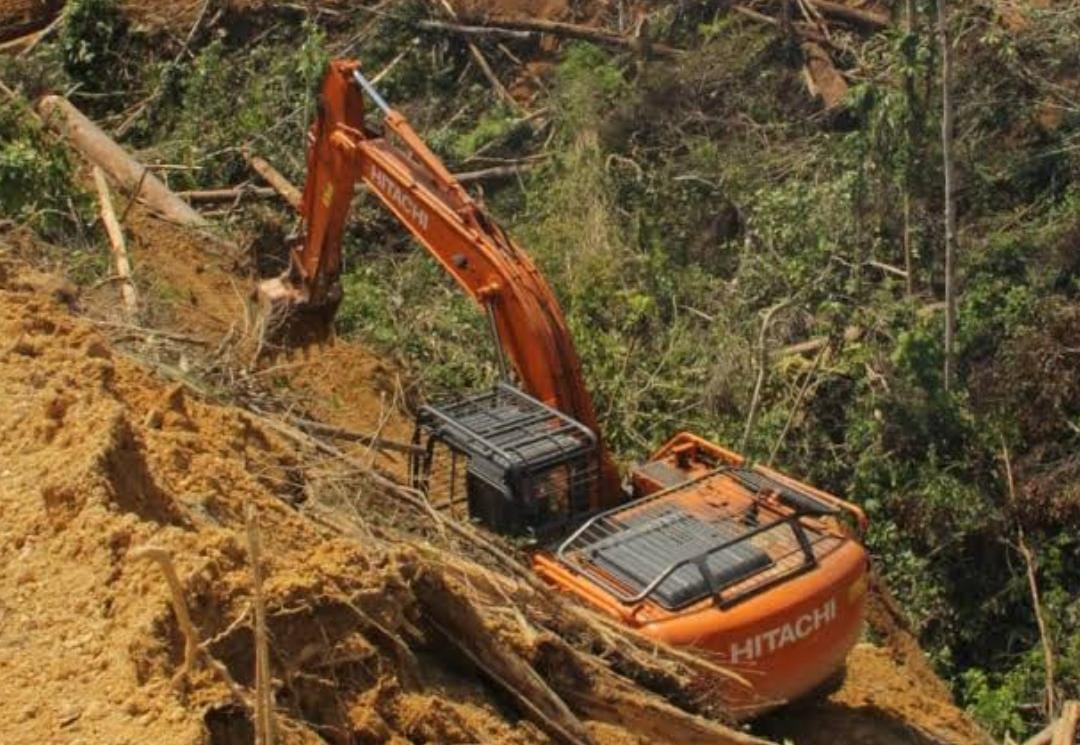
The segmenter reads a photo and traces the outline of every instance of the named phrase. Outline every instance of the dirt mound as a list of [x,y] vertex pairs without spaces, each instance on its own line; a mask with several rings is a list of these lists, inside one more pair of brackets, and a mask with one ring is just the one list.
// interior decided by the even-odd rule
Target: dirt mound
[[[253,386],[271,389],[301,415],[352,432],[369,434],[404,443],[411,437],[412,420],[406,409],[406,395],[400,371],[362,346],[334,338],[292,349],[256,339],[260,311],[252,300],[255,282],[239,249],[159,220],[135,208],[126,223],[135,275],[146,300],[142,323],[151,328],[165,328],[203,342],[200,349],[228,357],[228,364],[245,369]],[[397,474],[406,474],[407,459],[398,451],[377,451],[364,447],[351,447],[349,451]],[[98,288],[87,303],[94,315],[116,323],[121,321],[113,287]]]
[[[641,678],[677,693],[687,667],[649,642],[637,641],[610,627],[598,634],[581,612],[568,611],[554,595],[460,558],[456,551],[388,536],[394,521],[324,509],[322,501],[302,511],[290,505],[308,499],[305,481],[319,466],[310,452],[298,463],[296,442],[283,440],[266,419],[197,398],[186,385],[162,380],[108,342],[89,320],[71,315],[72,296],[65,282],[9,263],[0,264],[0,510],[0,618],[0,742],[147,742],[235,745],[252,740],[253,628],[251,568],[244,538],[248,509],[257,516],[265,548],[267,613],[279,743],[542,743],[558,741],[559,716],[582,729],[577,741],[617,745],[685,739],[734,743],[760,742],[679,710],[631,682]],[[157,565],[139,557],[149,545],[170,553],[203,648],[221,667],[201,663],[185,671],[185,640]],[[350,500],[374,483],[344,471],[336,474]],[[641,738],[620,723],[628,710]]]
[[[416,741],[487,740],[529,742],[528,727],[516,733],[481,689],[452,679],[414,695],[396,678],[395,670],[357,628],[369,622],[385,628],[401,628],[409,608],[391,556],[381,568],[352,545],[326,538],[286,506],[277,493],[295,464],[288,445],[256,427],[238,411],[198,403],[180,386],[159,382],[115,352],[90,325],[73,318],[47,294],[49,278],[18,271],[0,289],[0,335],[9,341],[0,354],[0,452],[3,513],[0,562],[17,570],[0,577],[4,622],[0,635],[4,674],[0,742],[47,742],[61,734],[96,742],[138,741],[151,735],[164,743],[229,742],[249,725],[224,685],[206,670],[182,685],[173,685],[182,645],[169,609],[167,592],[154,567],[128,558],[133,547],[151,543],[172,550],[188,586],[195,623],[212,642],[209,646],[242,685],[251,682],[250,625],[244,622],[247,587],[245,552],[237,536],[244,503],[256,504],[270,557],[271,630],[280,664],[288,671],[281,694],[306,719],[343,732],[357,726],[381,742],[398,732]],[[289,736],[294,743],[318,738]]]
[[992,741],[976,727],[966,715],[938,690],[941,682],[935,677],[921,677],[897,660],[891,650],[865,643],[857,645],[849,656],[844,681],[839,689],[822,700],[811,700],[788,707],[760,724],[761,731],[774,738],[787,738],[801,745],[830,745],[841,742],[857,745],[933,745],[937,743],[957,743],[983,745]]
[[415,601],[405,581],[414,560],[407,551],[369,552],[350,541],[326,535],[280,500],[280,490],[295,466],[291,447],[235,409],[205,404],[191,397],[183,386],[161,382],[112,349],[103,337],[54,298],[50,278],[6,265],[0,279],[0,446],[0,564],[7,568],[0,576],[0,667],[0,742],[70,742],[236,743],[250,741],[251,724],[245,709],[215,672],[202,666],[191,677],[178,676],[184,648],[164,584],[154,564],[132,559],[132,549],[152,543],[173,552],[195,623],[214,654],[242,687],[251,682],[252,660],[249,571],[242,537],[244,505],[253,504],[261,523],[269,566],[269,621],[284,742],[545,742],[543,732],[506,714],[505,706],[473,676],[461,676],[419,629]]

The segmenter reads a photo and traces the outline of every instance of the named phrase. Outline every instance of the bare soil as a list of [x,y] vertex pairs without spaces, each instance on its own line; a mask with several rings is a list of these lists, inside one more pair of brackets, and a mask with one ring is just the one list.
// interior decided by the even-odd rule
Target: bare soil
[[917,642],[905,628],[896,606],[884,588],[877,586],[871,596],[868,625],[881,641],[880,646],[867,643],[858,644],[849,656],[842,684],[835,691],[797,703],[771,715],[758,724],[762,732],[776,739],[786,738],[800,745],[830,745],[840,741],[857,745],[932,745],[936,743],[961,743],[973,745],[987,745],[993,742],[954,702],[945,684],[932,670]]
[[[133,549],[151,544],[172,552],[192,615],[207,648],[243,687],[252,680],[251,586],[243,537],[245,504],[255,507],[267,554],[269,622],[282,743],[427,742],[544,743],[548,737],[516,716],[466,666],[424,636],[407,579],[417,558],[407,549],[382,551],[330,534],[289,506],[281,496],[297,467],[293,447],[237,409],[201,401],[182,384],[166,382],[111,345],[90,322],[71,314],[69,284],[6,260],[0,268],[0,508],[0,742],[167,743],[229,745],[251,741],[250,717],[219,675],[204,665],[182,674],[183,642],[170,607],[167,587],[155,565],[133,558]],[[634,743],[640,740],[619,728],[595,725],[597,742]]]

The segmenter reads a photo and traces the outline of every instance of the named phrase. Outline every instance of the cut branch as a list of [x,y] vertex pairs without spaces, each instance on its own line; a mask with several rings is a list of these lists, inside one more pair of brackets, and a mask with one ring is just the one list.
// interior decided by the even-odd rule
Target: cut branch
[[[1017,516],[1017,546],[1024,560],[1030,595],[1044,653],[1046,705],[1047,718],[1052,720],[1055,709],[1055,669],[1053,651],[1042,611],[1040,595],[1036,575],[1036,562],[1033,553],[1027,543],[1022,523]],[[1001,437],[1002,455],[1010,504],[1014,514],[1018,516],[1020,507],[1017,497],[1010,456],[1004,436]]]
[[46,27],[4,42],[0,44],[0,54],[15,53],[20,57],[25,57],[58,29],[63,19],[63,13],[59,13]]
[[[580,25],[534,18],[502,18],[494,20],[470,16],[466,19],[471,26],[510,31],[524,31],[548,34],[559,37],[580,39],[603,45],[621,48],[636,52],[641,50],[642,38],[622,36]],[[683,51],[663,44],[649,43],[649,51],[657,56],[666,57],[677,55]]]
[[302,192],[296,187],[265,159],[251,154],[245,151],[244,156],[251,167],[280,195],[294,208],[299,209],[302,201]]
[[137,294],[132,280],[130,262],[122,229],[115,213],[104,173],[96,164],[92,169],[95,186],[99,199],[100,213],[108,236],[116,274],[121,283],[121,292],[126,314],[129,319],[134,318],[137,312]]
[[151,560],[158,564],[169,588],[173,611],[185,643],[184,662],[183,673],[191,674],[196,659],[200,652],[198,633],[191,619],[184,596],[182,587],[173,563],[171,554],[168,550],[154,546],[146,546],[132,551],[131,558],[138,560],[142,559]]
[[758,341],[757,374],[749,410],[745,424],[740,451],[746,453],[756,420],[767,370],[768,353],[767,344],[767,332],[773,318],[776,313],[791,303],[794,299],[788,298],[770,307],[763,315]]
[[210,667],[220,676],[232,693],[235,699],[249,711],[253,708],[249,698],[235,680],[225,665],[212,656],[206,646],[199,643],[197,630],[191,620],[178,576],[173,563],[171,553],[166,549],[155,546],[143,546],[132,551],[129,557],[135,560],[151,560],[158,564],[169,588],[173,610],[185,642],[184,674],[189,674],[197,657],[201,655]]
[[6,8],[0,9],[0,42],[6,42],[13,39],[23,38],[41,30],[49,25],[55,18],[54,14],[63,8],[63,0],[43,0],[34,4],[31,8],[20,8],[18,2],[13,9]]
[[275,727],[269,665],[269,652],[266,623],[266,608],[263,590],[263,572],[261,538],[253,505],[249,501],[245,506],[245,519],[249,558],[252,570],[253,592],[253,603],[255,619],[255,676],[256,686],[255,717],[256,745],[275,745]]

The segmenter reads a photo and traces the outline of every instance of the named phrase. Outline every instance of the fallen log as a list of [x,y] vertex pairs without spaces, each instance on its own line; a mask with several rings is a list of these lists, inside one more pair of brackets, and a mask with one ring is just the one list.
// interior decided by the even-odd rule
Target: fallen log
[[99,166],[118,184],[130,194],[164,217],[178,224],[200,228],[209,227],[210,223],[153,175],[144,164],[139,162],[66,99],[55,95],[48,95],[39,101],[36,108],[46,124],[63,136],[94,165]]
[[245,150],[244,156],[249,164],[273,189],[296,209],[300,208],[302,197],[302,192],[266,160],[258,156],[252,155]]
[[238,187],[236,188],[229,188],[205,190],[194,190],[177,192],[177,196],[192,204],[201,203],[211,204],[225,202],[231,202],[248,198],[257,199],[273,198],[279,196],[278,191],[271,187]]
[[587,729],[562,699],[527,662],[497,641],[486,627],[482,616],[474,604],[451,586],[443,576],[432,571],[424,571],[413,580],[413,588],[426,616],[446,638],[500,686],[516,699],[528,718],[559,742],[569,745],[590,745],[593,741]]
[[769,745],[768,741],[744,734],[734,729],[683,711],[655,697],[644,697],[628,686],[616,688],[606,686],[602,689],[572,689],[562,692],[568,704],[586,718],[620,726],[639,735],[650,742],[668,742],[683,745]]
[[536,669],[577,714],[585,718],[623,727],[652,742],[686,745],[770,745],[767,741],[742,733],[723,724],[680,709],[600,664],[595,658],[582,654],[564,639],[553,633],[540,633],[528,653]]
[[410,454],[423,453],[424,449],[414,445],[379,436],[362,433],[291,415],[285,415],[286,420],[298,427],[311,433],[347,441],[356,442],[380,450]]
[[[628,37],[584,26],[563,22],[546,20],[535,18],[500,18],[496,20],[463,15],[462,20],[467,22],[470,26],[513,31],[528,31],[566,38],[580,39],[607,46],[615,47],[637,52],[641,50],[642,38]],[[661,57],[672,57],[684,51],[661,43],[648,43],[649,52]]]
[[533,161],[510,165],[499,166],[472,171],[453,174],[456,180],[463,184],[481,181],[513,177],[526,172],[535,166],[537,162]]
[[132,280],[130,262],[122,229],[115,213],[104,173],[96,164],[93,168],[93,177],[99,200],[100,212],[109,240],[117,277],[121,283],[121,293],[127,317],[132,318],[137,314],[137,300],[136,291]]
[[468,36],[492,37],[522,41],[526,41],[538,38],[539,34],[533,31],[509,29],[491,26],[480,26],[459,24],[435,20],[425,19],[418,22],[418,27],[425,30],[442,31]]
[[808,0],[811,5],[825,15],[876,31],[886,28],[891,24],[888,16],[880,13],[855,8],[830,0]]
[[1075,743],[1078,732],[1078,722],[1080,722],[1080,701],[1073,700],[1065,703],[1062,708],[1062,713],[1055,729],[1051,745],[1071,745]]

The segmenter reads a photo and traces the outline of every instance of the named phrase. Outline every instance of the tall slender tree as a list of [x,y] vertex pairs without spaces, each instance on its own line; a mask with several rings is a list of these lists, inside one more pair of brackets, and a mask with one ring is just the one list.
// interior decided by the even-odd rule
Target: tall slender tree
[[945,298],[944,361],[944,385],[946,390],[950,390],[955,376],[955,348],[956,300],[955,286],[956,210],[954,196],[955,169],[953,149],[954,129],[954,109],[952,97],[952,86],[953,62],[948,23],[948,13],[947,0],[937,0],[937,20],[942,69],[942,149],[944,180],[945,236]]
[[915,162],[918,158],[920,123],[916,109],[918,105],[917,100],[915,70],[918,42],[915,36],[916,28],[917,0],[905,0],[905,26],[906,36],[904,45],[905,59],[904,87],[905,91],[906,131],[903,194],[903,238],[904,260],[906,275],[906,291],[909,296],[913,296],[916,289],[912,204],[912,192],[914,188],[916,167]]

